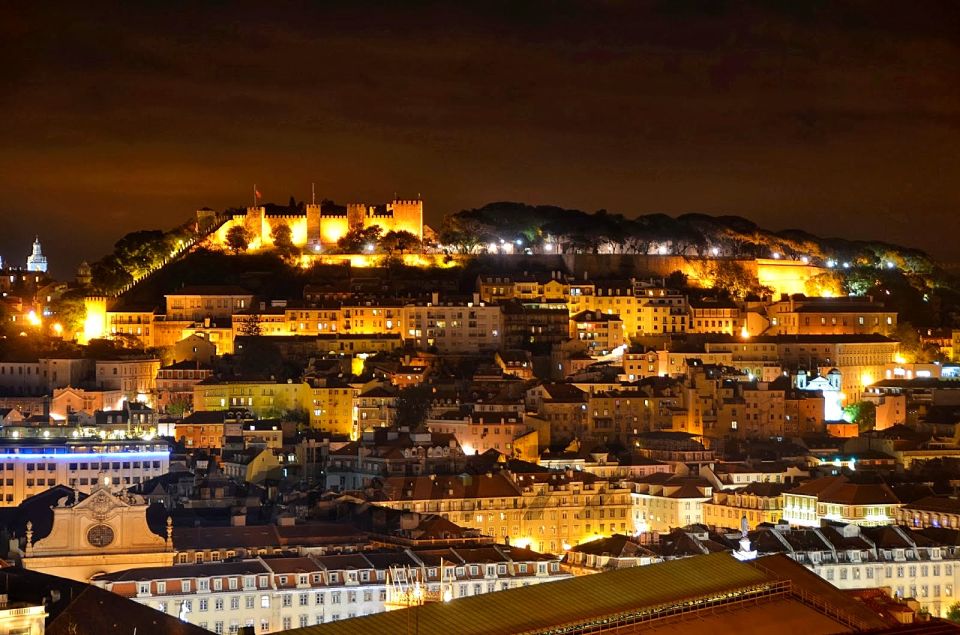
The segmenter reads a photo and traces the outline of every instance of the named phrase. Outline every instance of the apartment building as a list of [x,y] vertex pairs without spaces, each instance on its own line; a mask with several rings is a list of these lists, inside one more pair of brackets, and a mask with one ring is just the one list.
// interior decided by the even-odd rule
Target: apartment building
[[251,627],[258,633],[270,633],[383,612],[390,606],[401,607],[405,594],[420,584],[424,596],[431,601],[455,601],[459,598],[569,578],[569,574],[561,570],[558,558],[500,544],[477,547],[381,551],[284,558],[259,558],[248,560],[134,569],[97,576],[92,584],[219,634],[237,634],[242,627]]
[[502,337],[503,321],[500,307],[485,304],[476,293],[472,300],[462,299],[442,299],[435,293],[431,302],[404,306],[403,310],[404,338],[423,350],[434,348],[443,353],[475,353],[496,351],[502,347]]
[[792,525],[816,527],[824,520],[867,526],[891,524],[895,522],[901,503],[894,493],[886,484],[880,483],[865,484],[852,482],[845,476],[829,476],[811,480],[783,493],[784,520]]
[[169,472],[170,447],[163,441],[122,440],[33,438],[24,440],[5,438],[0,440],[0,506],[17,506],[25,499],[57,485],[64,485],[88,494],[99,483],[111,490],[118,491]]
[[476,529],[514,545],[558,554],[567,545],[574,545],[601,536],[632,531],[630,488],[602,480],[590,474],[568,472],[541,472],[518,474],[501,471],[482,475],[395,477],[386,479],[378,504],[395,509],[436,513],[459,525]]

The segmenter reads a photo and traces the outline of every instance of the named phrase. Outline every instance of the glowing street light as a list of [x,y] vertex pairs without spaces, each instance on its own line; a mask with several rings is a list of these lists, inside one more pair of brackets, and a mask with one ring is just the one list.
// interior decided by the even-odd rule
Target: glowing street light
[[375,249],[375,245],[371,243],[369,243],[365,246],[365,250],[369,253],[372,253]]
[[27,320],[30,325],[35,326],[41,326],[41,319],[33,309],[27,314]]
[[56,336],[61,336],[63,332],[63,326],[59,322],[52,324],[52,329]]

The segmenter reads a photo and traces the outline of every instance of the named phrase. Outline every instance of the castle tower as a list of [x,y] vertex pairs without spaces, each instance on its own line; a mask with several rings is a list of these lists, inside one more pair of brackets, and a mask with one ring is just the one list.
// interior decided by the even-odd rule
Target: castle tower
[[347,203],[347,218],[348,224],[351,229],[364,226],[367,215],[367,205],[364,203]]
[[[259,206],[257,207],[248,207],[244,222],[244,226],[250,237],[251,246],[260,246],[263,242],[265,232],[264,227],[266,223],[266,211],[264,207]],[[269,235],[269,226],[265,231]]]
[[47,258],[42,254],[41,245],[38,237],[37,236],[33,245],[32,254],[27,259],[27,270],[33,272],[47,272]]
[[387,207],[388,211],[392,212],[393,218],[393,229],[397,231],[407,231],[413,234],[419,239],[423,239],[423,202],[419,197],[414,200],[404,200],[394,199]]
[[318,250],[322,242],[321,227],[321,205],[314,203],[306,205],[307,241],[306,248],[309,250]]

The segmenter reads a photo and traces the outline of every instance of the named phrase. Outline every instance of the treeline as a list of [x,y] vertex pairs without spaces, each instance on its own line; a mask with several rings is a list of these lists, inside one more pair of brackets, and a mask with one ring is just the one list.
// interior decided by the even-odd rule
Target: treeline
[[462,253],[479,253],[502,242],[537,251],[554,251],[558,253],[595,253],[662,254],[705,257],[758,258],[778,257],[809,260],[813,264],[844,266],[890,266],[916,273],[933,274],[935,264],[924,252],[876,241],[854,241],[836,238],[822,238],[800,230],[770,231],[745,218],[734,216],[716,216],[694,213],[673,217],[663,214],[648,214],[632,218],[602,210],[593,213],[551,206],[534,206],[513,202],[496,202],[480,208],[459,211],[445,217],[439,233],[439,242],[449,249]]
[[95,291],[105,294],[114,294],[130,284],[159,267],[197,235],[191,222],[168,231],[156,230],[143,230],[129,233],[115,243],[113,252],[105,256],[91,265],[92,283]]

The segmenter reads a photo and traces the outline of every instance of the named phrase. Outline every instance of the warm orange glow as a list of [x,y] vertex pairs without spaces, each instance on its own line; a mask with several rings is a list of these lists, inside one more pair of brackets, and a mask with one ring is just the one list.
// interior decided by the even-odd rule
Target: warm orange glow
[[41,326],[41,319],[33,309],[27,314],[27,320],[30,325],[35,326]]
[[100,338],[106,333],[106,298],[89,297],[85,299],[86,314],[83,331],[78,338],[81,344],[86,344],[92,339]]

